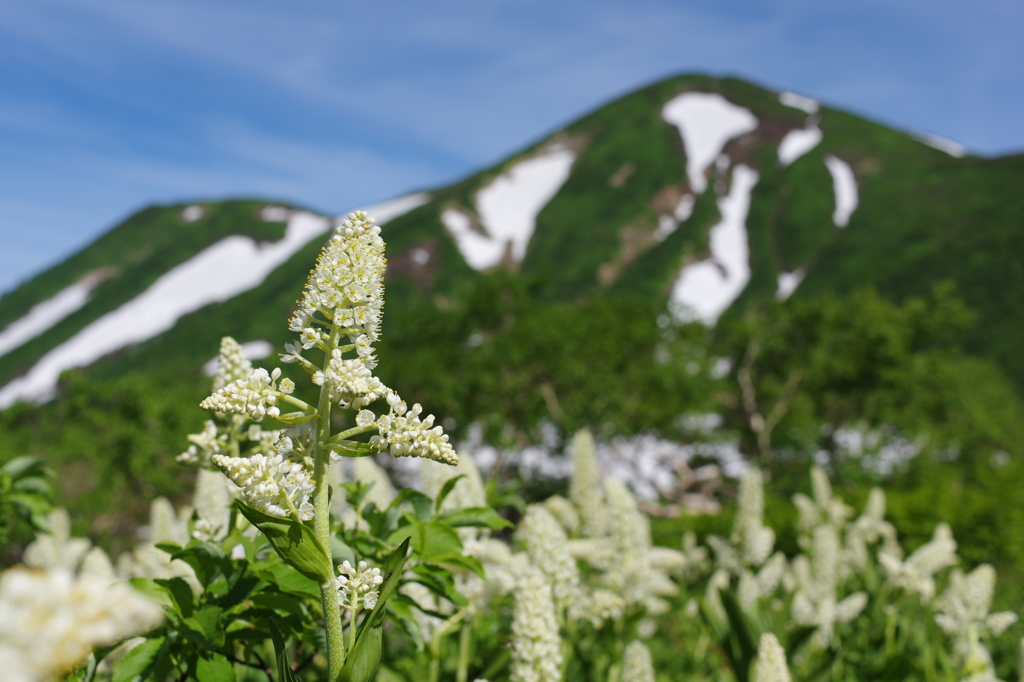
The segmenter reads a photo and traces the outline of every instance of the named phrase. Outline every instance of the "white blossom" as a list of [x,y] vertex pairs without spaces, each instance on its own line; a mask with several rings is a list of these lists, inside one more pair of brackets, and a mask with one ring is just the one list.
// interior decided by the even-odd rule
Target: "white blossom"
[[316,372],[313,376],[312,382],[327,389],[330,400],[344,407],[350,407],[357,410],[385,396],[388,390],[379,379],[375,377],[363,361],[358,359],[344,359],[340,349],[334,349],[325,370]]
[[314,489],[314,483],[302,465],[290,461],[278,455],[269,457],[258,454],[250,458],[239,457],[215,456],[214,463],[222,469],[230,480],[240,488],[240,496],[250,505],[271,514],[284,517],[294,514],[299,520],[313,519],[313,508],[308,500]]
[[580,575],[578,567],[568,548],[565,532],[555,518],[541,505],[529,505],[519,527],[517,536],[529,555],[532,563],[546,575],[551,585],[554,599],[561,608],[572,608],[580,599]]
[[227,336],[222,338],[218,357],[217,372],[214,378],[212,389],[215,392],[231,383],[248,378],[252,371],[252,364],[246,357],[242,347],[231,337]]
[[216,391],[200,403],[201,408],[214,412],[228,414],[245,414],[255,421],[260,421],[265,416],[278,417],[281,411],[277,405],[279,395],[290,393],[294,386],[290,381],[278,388],[277,383],[282,371],[278,368],[269,373],[264,369],[260,368],[253,371],[247,379],[237,380]]
[[177,461],[187,464],[203,466],[210,466],[214,455],[223,454],[228,446],[228,435],[220,434],[214,420],[205,420],[203,429],[200,433],[187,435],[187,439],[190,443],[189,447],[177,457]]
[[537,567],[524,563],[519,572],[515,593],[512,628],[513,648],[510,680],[514,682],[557,682],[561,680],[562,653],[559,631],[551,588],[544,575]]
[[889,554],[879,554],[878,561],[890,581],[896,586],[919,595],[922,602],[930,601],[936,590],[933,576],[941,569],[954,565],[957,561],[956,552],[957,545],[947,524],[939,524],[935,530],[932,539],[909,556],[905,561],[901,561],[896,557]]
[[773,530],[764,526],[763,521],[764,506],[763,487],[763,479],[760,471],[754,467],[748,467],[744,473],[740,483],[737,514],[734,525],[732,540],[734,544],[741,548],[744,565],[759,567],[771,554],[774,547],[775,534]]
[[193,505],[199,517],[194,526],[192,536],[201,541],[221,540],[227,535],[232,499],[229,487],[231,485],[223,473],[206,469],[200,469],[197,475]]
[[35,568],[76,570],[92,544],[88,539],[72,537],[70,531],[70,519],[67,511],[62,508],[56,508],[48,516],[50,534],[40,534],[25,550],[23,559],[26,565]]
[[127,636],[144,632],[156,626],[163,618],[162,609],[126,585],[120,584],[108,587],[104,581],[86,576],[76,577],[67,569],[41,570],[13,568],[0,575],[0,664],[5,682],[46,682],[69,672],[79,665],[94,648],[116,643]]
[[755,664],[752,682],[791,682],[792,678],[787,664],[785,652],[775,635],[771,633],[763,633],[759,642],[758,654]]
[[979,638],[988,634],[998,636],[1017,621],[1017,615],[1011,612],[989,613],[996,580],[996,573],[993,567],[983,563],[965,576],[959,569],[952,572],[949,585],[936,604],[938,612],[935,618],[938,625],[954,639],[954,653],[970,675],[993,673],[991,657]]
[[370,569],[366,561],[359,561],[355,568],[346,559],[338,568],[340,575],[334,581],[338,602],[341,607],[347,610],[374,609],[379,597],[379,588],[384,579],[379,568],[375,567]]
[[393,457],[422,457],[455,466],[458,462],[458,456],[448,441],[448,437],[440,426],[434,426],[434,415],[429,415],[422,420],[418,417],[422,412],[422,405],[416,404],[409,410],[396,393],[390,392],[387,397],[392,412],[377,419],[379,435],[370,440],[382,450],[388,449]]
[[634,640],[626,647],[623,660],[622,682],[655,682],[655,674],[650,652],[646,646],[638,640]]
[[596,449],[593,437],[588,430],[581,430],[574,436],[571,447],[573,468],[569,484],[569,498],[578,509],[581,520],[581,532],[588,537],[598,537],[606,534],[607,522],[607,515],[602,493],[601,472],[596,453]]

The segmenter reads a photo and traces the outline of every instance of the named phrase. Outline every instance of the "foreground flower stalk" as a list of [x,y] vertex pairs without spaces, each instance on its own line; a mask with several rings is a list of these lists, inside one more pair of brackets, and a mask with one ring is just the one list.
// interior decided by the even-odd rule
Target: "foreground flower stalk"
[[[244,358],[238,358],[234,341],[222,346],[220,378],[213,393],[200,406],[218,414],[260,421],[265,415],[295,426],[280,433],[272,451],[240,457],[236,449],[223,453],[215,427],[211,433],[195,437],[186,460],[216,464],[239,488],[239,498],[265,514],[302,521],[313,520],[313,532],[327,565],[331,565],[331,518],[328,468],[332,460],[345,456],[364,457],[389,450],[394,457],[423,457],[454,466],[459,459],[432,415],[421,419],[422,407],[416,403],[410,408],[401,397],[372,374],[377,362],[373,346],[380,336],[386,260],[379,226],[364,212],[356,212],[344,219],[319,255],[288,328],[298,334],[298,343],[287,343],[280,361],[300,366],[321,390],[315,408],[292,395],[297,386],[277,370],[253,369]],[[328,652],[328,672],[331,682],[338,680],[356,638],[356,607],[339,599],[337,579],[320,579]],[[334,405],[354,412],[356,426],[332,437],[330,423]],[[341,608],[349,609],[349,644],[346,648]],[[324,355],[319,365],[302,354],[315,348]],[[384,398],[385,412],[379,416],[366,407]],[[353,440],[359,435],[376,432],[368,442]],[[283,404],[298,408],[297,412],[281,413]],[[371,610],[376,599],[358,602]]]

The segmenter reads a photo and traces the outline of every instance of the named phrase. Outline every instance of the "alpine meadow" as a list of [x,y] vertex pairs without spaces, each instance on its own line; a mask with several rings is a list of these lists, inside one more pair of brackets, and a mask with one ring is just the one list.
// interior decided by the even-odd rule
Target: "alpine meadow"
[[949,141],[900,132],[791,92],[775,92],[739,79],[683,74],[619,98],[468,178],[333,217],[260,197],[151,206],[129,217],[84,249],[0,297],[0,677],[11,682],[370,682],[960,681],[1024,680],[1024,486],[1024,155],[976,158]]

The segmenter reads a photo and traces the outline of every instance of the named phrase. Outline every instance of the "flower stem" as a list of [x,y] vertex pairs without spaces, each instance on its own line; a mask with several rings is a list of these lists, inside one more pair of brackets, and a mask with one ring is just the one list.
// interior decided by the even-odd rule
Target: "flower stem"
[[[331,404],[327,388],[322,386],[316,418],[316,438],[314,456],[313,478],[315,482],[314,497],[314,533],[328,555],[328,559],[332,565],[329,496],[327,468],[329,463],[330,417]],[[321,598],[327,638],[328,668],[328,681],[334,682],[338,679],[345,661],[346,653],[340,607],[333,581],[321,585]]]
[[470,619],[467,617],[463,623],[460,635],[457,673],[456,682],[467,682],[468,678],[469,654],[472,633]]

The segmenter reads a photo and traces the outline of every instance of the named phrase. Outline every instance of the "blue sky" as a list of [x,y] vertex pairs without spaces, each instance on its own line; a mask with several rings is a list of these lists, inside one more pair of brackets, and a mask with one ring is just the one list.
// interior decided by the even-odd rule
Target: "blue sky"
[[240,196],[276,197],[333,213],[416,189],[440,185],[471,173],[616,96],[659,78],[688,71],[738,75],[777,89],[794,90],[901,128],[938,134],[962,143],[973,153],[995,155],[1024,151],[1024,4],[1018,0],[828,1],[817,0],[664,2],[653,0],[571,2],[486,0],[417,2],[165,0],[4,0],[0,13],[0,292],[76,251],[137,209],[151,203]]

